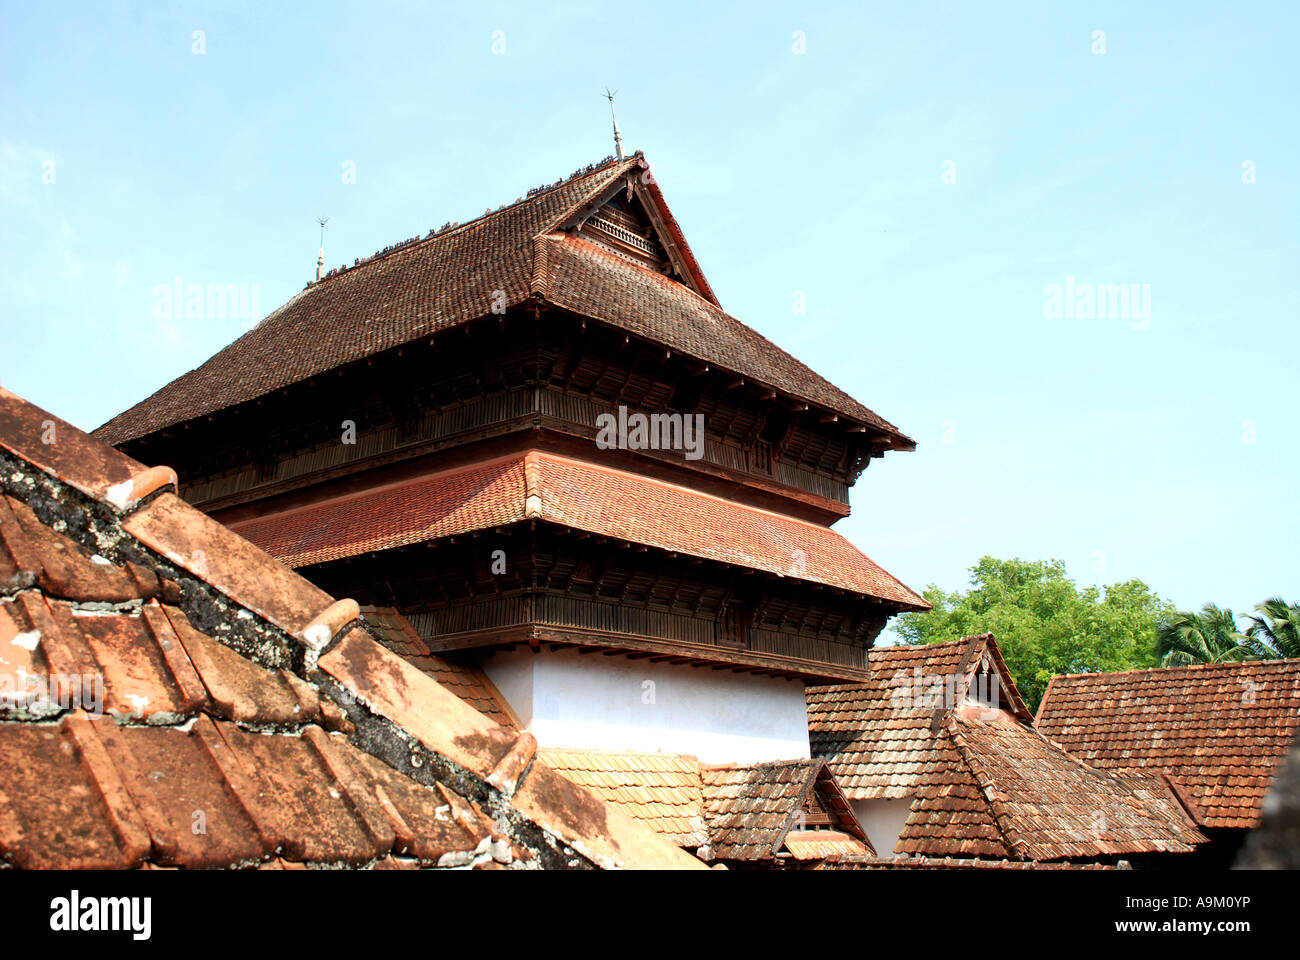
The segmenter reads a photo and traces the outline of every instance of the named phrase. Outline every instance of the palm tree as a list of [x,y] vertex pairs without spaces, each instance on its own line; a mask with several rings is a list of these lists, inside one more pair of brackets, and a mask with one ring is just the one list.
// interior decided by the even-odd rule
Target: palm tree
[[1273,597],[1256,606],[1257,616],[1247,616],[1252,624],[1245,633],[1259,644],[1268,646],[1276,652],[1276,656],[1291,658],[1300,657],[1300,604],[1288,604],[1279,597]]
[[1239,631],[1233,611],[1207,603],[1199,613],[1180,611],[1157,627],[1157,651],[1163,666],[1169,667],[1275,658],[1277,653],[1269,650],[1255,638]]

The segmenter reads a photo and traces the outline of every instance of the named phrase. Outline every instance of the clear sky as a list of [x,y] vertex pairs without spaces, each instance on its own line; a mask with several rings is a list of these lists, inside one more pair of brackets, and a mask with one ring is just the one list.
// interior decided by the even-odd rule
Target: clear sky
[[[614,86],[627,150],[642,148],[723,306],[916,438],[919,450],[873,462],[853,492],[854,515],[837,528],[911,586],[962,587],[977,557],[1061,558],[1081,584],[1140,578],[1184,608],[1212,601],[1243,611],[1273,593],[1300,600],[1300,444],[1296,443],[1300,254],[1297,3],[1166,3],[610,4],[154,3],[23,4],[2,0],[0,19],[0,384],[89,429],[206,359],[244,329],[240,319],[201,323],[156,318],[154,287],[175,282],[250,285],[266,314],[314,275],[319,216],[328,216],[327,264],[333,267],[451,220],[467,220],[613,152],[603,86]],[[1088,315],[1081,298],[1136,283],[1132,302]]]

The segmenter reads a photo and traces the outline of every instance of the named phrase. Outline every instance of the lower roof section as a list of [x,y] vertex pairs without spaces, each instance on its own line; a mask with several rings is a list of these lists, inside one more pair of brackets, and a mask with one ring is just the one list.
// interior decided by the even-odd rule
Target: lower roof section
[[664,550],[839,588],[883,601],[903,610],[928,609],[924,600],[830,528],[745,505],[662,480],[554,454],[534,451],[376,488],[232,525],[237,532],[292,567],[303,567],[528,520],[539,520]]

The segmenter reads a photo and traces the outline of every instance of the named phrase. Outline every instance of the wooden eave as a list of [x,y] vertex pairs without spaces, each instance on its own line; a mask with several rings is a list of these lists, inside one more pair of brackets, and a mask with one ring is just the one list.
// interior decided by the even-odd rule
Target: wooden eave
[[656,662],[684,663],[703,668],[798,679],[811,683],[851,683],[868,682],[871,673],[866,669],[770,653],[664,639],[644,637],[580,627],[556,626],[536,623],[442,635],[425,641],[434,654],[511,648],[523,644],[536,651],[569,647],[578,648],[585,653],[646,659]]

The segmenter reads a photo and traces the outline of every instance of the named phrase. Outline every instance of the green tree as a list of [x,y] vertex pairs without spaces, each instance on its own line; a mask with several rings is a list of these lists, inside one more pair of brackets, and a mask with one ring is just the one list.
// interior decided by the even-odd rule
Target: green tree
[[1266,655],[1261,645],[1239,630],[1235,613],[1211,603],[1205,605],[1199,613],[1180,611],[1161,623],[1157,631],[1157,652],[1163,666],[1173,667],[1197,664],[1211,664],[1257,660]]
[[1257,616],[1248,616],[1251,625],[1245,633],[1252,639],[1276,652],[1277,656],[1292,658],[1300,657],[1300,604],[1288,604],[1279,597],[1273,597],[1256,606]]
[[1077,588],[1060,560],[1041,561],[1003,560],[985,556],[972,568],[971,589],[949,593],[933,585],[923,593],[934,609],[926,612],[899,615],[893,627],[906,643],[938,643],[986,632],[993,632],[1029,709],[1035,710],[1051,677],[1056,674],[1118,671],[1156,666],[1155,637],[1157,626],[1175,611],[1138,579],[1099,588]]

